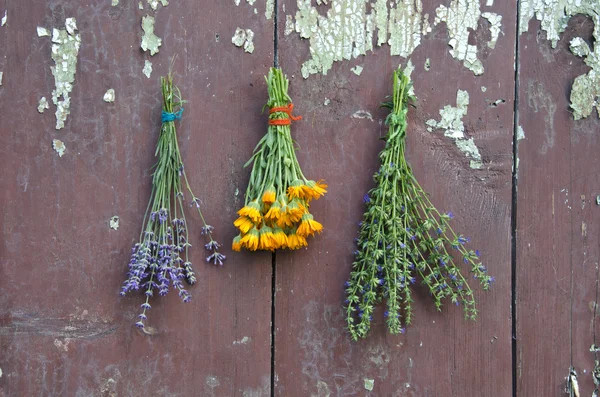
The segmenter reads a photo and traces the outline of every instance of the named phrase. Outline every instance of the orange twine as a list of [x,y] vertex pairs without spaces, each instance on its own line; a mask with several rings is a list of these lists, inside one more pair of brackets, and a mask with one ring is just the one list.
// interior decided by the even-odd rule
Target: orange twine
[[269,119],[268,122],[269,125],[280,126],[290,125],[292,120],[297,121],[302,119],[302,116],[293,116],[292,113],[295,106],[291,103],[286,106],[278,107],[274,107],[270,109],[269,114],[271,114],[279,112],[287,114],[288,117],[281,119]]

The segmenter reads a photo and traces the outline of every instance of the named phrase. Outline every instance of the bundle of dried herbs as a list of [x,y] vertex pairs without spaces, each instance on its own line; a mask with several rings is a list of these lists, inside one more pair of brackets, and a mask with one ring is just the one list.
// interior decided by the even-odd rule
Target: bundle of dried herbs
[[150,299],[156,292],[161,296],[166,295],[170,289],[176,289],[183,302],[189,302],[191,298],[183,283],[184,278],[190,285],[195,283],[196,279],[189,257],[190,246],[185,211],[185,189],[191,200],[189,206],[196,208],[202,223],[202,233],[208,241],[204,247],[209,251],[206,262],[222,265],[225,258],[219,251],[220,244],[215,241],[212,236],[213,227],[206,223],[200,208],[200,200],[191,190],[182,159],[176,133],[175,121],[180,119],[184,109],[180,91],[173,83],[171,74],[161,78],[163,103],[162,124],[155,154],[159,159],[154,168],[151,195],[144,218],[139,240],[133,247],[127,277],[120,292],[122,296],[131,291],[142,290],[146,297],[135,325],[143,329],[147,315],[147,311],[151,308]]
[[493,280],[479,260],[480,253],[467,248],[470,239],[454,232],[449,222],[454,217],[452,213],[440,213],[431,202],[428,196],[416,179],[405,157],[408,103],[415,99],[411,94],[412,83],[400,69],[393,73],[393,99],[382,106],[391,110],[386,120],[389,129],[385,138],[385,147],[379,155],[381,166],[374,176],[375,187],[363,197],[366,208],[356,241],[358,246],[349,280],[345,283],[347,326],[352,340],[366,337],[370,329],[375,306],[383,301],[388,305],[384,315],[391,334],[403,333],[412,318],[412,296],[411,287],[419,279],[427,286],[437,308],[441,310],[443,300],[447,299],[457,306],[463,304],[466,319],[475,319],[477,315],[472,289],[455,261],[455,257],[468,266],[474,277],[486,291]]
[[326,194],[327,185],[321,180],[316,182],[305,177],[297,160],[290,128],[291,122],[302,119],[292,115],[293,105],[288,93],[289,82],[280,69],[271,68],[267,80],[269,99],[265,107],[270,108],[267,134],[261,139],[254,150],[253,155],[245,166],[253,165],[248,187],[245,196],[245,206],[238,211],[239,218],[233,224],[240,230],[240,234],[233,239],[232,250],[240,251],[242,247],[252,251],[258,250],[297,249],[307,246],[307,237],[321,232],[323,228],[319,222],[315,221],[309,210],[310,201]]

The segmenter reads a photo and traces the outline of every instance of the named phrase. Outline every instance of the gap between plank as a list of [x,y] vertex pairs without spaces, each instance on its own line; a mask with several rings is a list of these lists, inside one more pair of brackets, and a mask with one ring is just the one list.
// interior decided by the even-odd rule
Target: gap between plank
[[511,229],[511,314],[512,324],[511,330],[512,336],[511,340],[512,360],[512,396],[517,397],[517,373],[518,369],[517,330],[517,239],[517,229],[518,167],[518,143],[517,134],[519,123],[519,78],[520,74],[519,51],[520,6],[521,0],[517,0],[516,19],[515,61],[514,90],[514,112],[513,135],[513,145],[512,150],[513,154],[512,177]]

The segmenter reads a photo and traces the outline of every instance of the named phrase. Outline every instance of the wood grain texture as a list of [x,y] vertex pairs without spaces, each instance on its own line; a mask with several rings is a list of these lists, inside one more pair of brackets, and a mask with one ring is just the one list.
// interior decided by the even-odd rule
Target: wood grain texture
[[[156,33],[164,40],[159,54],[151,59],[155,69],[150,80],[141,74],[146,56],[140,52],[141,16],[153,12],[137,10],[137,2],[124,1],[112,8],[109,1],[37,1],[5,2],[8,6],[8,24],[2,28],[4,85],[0,87],[3,144],[0,149],[3,174],[0,183],[2,238],[0,253],[0,396],[246,396],[269,396],[270,388],[271,254],[230,255],[229,244],[235,232],[232,224],[249,176],[242,167],[265,128],[260,113],[264,100],[264,74],[273,60],[273,22],[248,17],[251,13],[224,2],[214,2],[206,8],[190,0],[174,2],[156,12]],[[192,186],[202,199],[205,215],[230,258],[222,269],[205,263],[198,215],[188,214],[193,245],[192,258],[200,280],[191,290],[193,302],[185,306],[174,294],[154,302],[148,322],[155,335],[145,335],[133,327],[142,296],[118,297],[132,245],[138,235],[150,191],[150,169],[160,124],[160,75],[167,74],[172,56],[178,55],[174,68],[175,80],[189,102],[178,130],[185,163]],[[41,116],[36,110],[41,95],[50,98],[53,87],[49,37],[37,37],[36,26],[64,28],[65,17],[76,17],[82,39],[70,115],[63,131],[54,130],[54,105]],[[230,43],[240,18],[255,32],[256,51],[250,56]],[[68,149],[61,159],[52,148],[53,138],[61,139]],[[116,92],[116,103],[107,105],[101,98],[111,86]],[[107,221],[114,215],[120,216],[120,229],[111,231]]]
[[[424,288],[416,288],[415,318],[406,335],[388,336],[383,319],[383,309],[376,310],[374,327],[368,339],[354,344],[345,333],[342,307],[344,282],[350,273],[357,224],[362,218],[362,197],[372,185],[371,178],[378,166],[377,152],[383,147],[378,137],[385,130],[382,121],[386,114],[376,108],[391,91],[391,73],[403,59],[390,57],[387,46],[365,57],[335,65],[327,76],[313,76],[304,81],[300,75],[300,66],[308,57],[308,42],[299,42],[297,35],[283,36],[284,11],[279,9],[279,62],[291,79],[291,95],[304,121],[293,125],[292,133],[300,146],[298,158],[308,178],[325,178],[329,183],[329,194],[310,207],[316,219],[323,222],[325,230],[321,236],[311,241],[307,250],[292,253],[278,252],[276,256],[275,371],[275,395],[330,396],[370,395],[383,396],[507,396],[512,394],[510,291],[511,258],[510,252],[511,179],[514,82],[515,1],[497,4],[492,10],[503,15],[503,34],[494,52],[483,51],[481,57],[487,72],[477,78],[448,54],[446,27],[437,27],[421,44],[412,56],[416,94],[419,98],[416,109],[409,110],[408,154],[416,175],[439,209],[454,211],[456,229],[473,237],[472,245],[483,252],[484,261],[498,281],[490,293],[476,292],[481,314],[477,322],[465,322],[460,309],[447,306],[438,314]],[[467,158],[440,131],[429,133],[423,123],[430,118],[439,119],[438,110],[447,104],[455,106],[457,89],[468,90],[471,102],[465,121],[468,136],[473,136],[483,156],[484,166],[480,171],[471,169]],[[482,49],[490,37],[483,25],[471,37]],[[374,120],[351,118],[357,110],[368,110]],[[364,389],[364,379],[374,379],[374,389],[370,394]],[[360,78],[349,70],[357,63],[365,67]],[[426,57],[431,59],[432,69],[427,72],[422,68]],[[425,2],[425,12],[433,11],[436,4]],[[499,99],[507,101],[497,107],[489,104]],[[295,12],[288,2],[286,13]],[[326,98],[332,101],[327,107],[323,105]]]
[[596,112],[587,119],[574,121],[569,110],[569,93],[574,77],[589,70],[580,59],[569,52],[568,43],[575,36],[591,38],[592,22],[581,16],[572,18],[556,49],[552,49],[540,27],[538,22],[530,22],[529,31],[519,37],[519,57],[520,61],[518,121],[525,133],[525,139],[519,142],[517,226],[517,390],[519,396],[537,395],[554,396],[564,395],[569,368],[573,366],[579,374],[580,396],[590,396],[594,388],[590,374],[594,365],[594,356],[589,350],[595,339],[598,326],[597,312],[599,237],[600,208],[596,204],[600,184],[597,161],[600,148],[600,124]]

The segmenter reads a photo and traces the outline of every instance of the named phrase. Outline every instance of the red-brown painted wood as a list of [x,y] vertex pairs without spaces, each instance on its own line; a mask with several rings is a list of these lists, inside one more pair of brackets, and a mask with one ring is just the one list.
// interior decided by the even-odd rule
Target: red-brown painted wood
[[[150,80],[141,73],[147,55],[140,53],[141,16],[152,11],[139,11],[136,2],[123,1],[115,8],[107,1],[8,2],[8,23],[0,31],[4,54],[4,84],[0,88],[3,175],[0,181],[2,244],[0,251],[0,396],[269,396],[270,387],[271,254],[231,254],[229,246],[235,232],[232,222],[243,199],[248,174],[242,167],[265,128],[260,112],[265,99],[263,76],[273,60],[273,22],[251,17],[251,10],[238,8],[228,2],[175,1],[156,12],[156,32],[164,41],[159,53],[151,59],[155,69]],[[150,191],[150,169],[159,129],[161,105],[159,76],[167,73],[172,56],[178,55],[174,68],[175,79],[189,103],[177,128],[191,185],[202,198],[206,219],[212,224],[229,260],[221,269],[205,263],[198,215],[188,214],[193,244],[192,256],[199,282],[191,290],[193,302],[185,306],[174,294],[154,302],[148,323],[156,333],[147,336],[133,327],[142,295],[122,299],[117,295],[125,275],[130,249],[137,238]],[[64,130],[55,131],[54,106],[41,115],[36,110],[40,96],[50,98],[53,87],[49,37],[38,38],[35,26],[64,27],[65,17],[76,17],[82,41],[72,98],[72,110]],[[241,19],[255,32],[256,51],[251,56],[231,44],[231,38]],[[61,159],[51,147],[54,137],[63,140],[68,150]],[[111,86],[116,92],[116,103],[107,105],[101,98]],[[107,221],[114,215],[120,216],[120,229],[111,231]]]
[[[345,333],[342,307],[344,281],[349,275],[357,226],[362,216],[362,196],[372,185],[371,177],[378,166],[377,152],[383,147],[378,137],[385,127],[381,123],[386,114],[376,108],[391,91],[391,73],[403,59],[390,57],[387,46],[366,57],[335,65],[327,76],[313,76],[303,81],[299,68],[308,55],[308,42],[299,42],[297,35],[283,36],[284,11],[279,12],[279,62],[291,78],[291,95],[303,120],[293,126],[293,133],[300,146],[298,157],[306,175],[313,179],[324,178],[329,182],[329,194],[310,207],[316,219],[323,222],[325,229],[323,235],[310,241],[307,251],[276,253],[277,269],[275,361],[275,396],[301,395],[332,396],[362,395],[391,396],[507,396],[512,394],[510,255],[511,180],[514,88],[515,1],[495,5],[491,10],[503,15],[503,34],[494,52],[483,51],[484,76],[476,77],[448,54],[447,33],[444,27],[439,27],[421,43],[412,56],[416,94],[419,98],[416,109],[409,110],[408,153],[416,175],[440,210],[451,210],[456,214],[455,227],[473,238],[472,245],[482,250],[484,261],[497,281],[491,292],[476,291],[481,313],[478,322],[465,322],[460,309],[448,306],[439,314],[424,289],[417,287],[415,318],[406,335],[388,336],[383,319],[383,309],[377,310],[375,324],[368,340],[353,343]],[[485,164],[481,170],[472,170],[467,159],[440,131],[429,133],[424,124],[428,118],[439,119],[438,110],[448,103],[455,106],[457,89],[469,90],[470,103],[465,122],[467,134],[474,137]],[[473,36],[482,49],[490,36],[481,26]],[[350,117],[358,110],[367,110],[373,115],[374,121]],[[364,387],[364,378],[374,379],[375,387],[370,394]],[[360,78],[349,70],[356,64],[365,65]],[[426,58],[431,58],[431,69],[428,73],[422,68]],[[507,101],[495,107],[489,104],[499,99]],[[425,8],[433,10],[436,4],[426,1]],[[326,97],[332,101],[330,105],[322,106]],[[287,12],[296,12],[288,2]]]
[[582,16],[571,20],[556,49],[552,49],[540,27],[539,22],[531,22],[527,33],[520,36],[519,103],[518,121],[525,131],[525,139],[519,142],[517,246],[517,390],[519,396],[537,395],[564,396],[566,381],[571,365],[577,370],[581,396],[590,396],[594,388],[590,374],[594,365],[594,356],[589,350],[598,328],[597,305],[600,207],[596,205],[600,182],[597,170],[600,124],[596,112],[585,120],[574,121],[569,111],[569,95],[573,79],[589,69],[569,51],[568,43],[575,36],[591,37],[592,24]]

